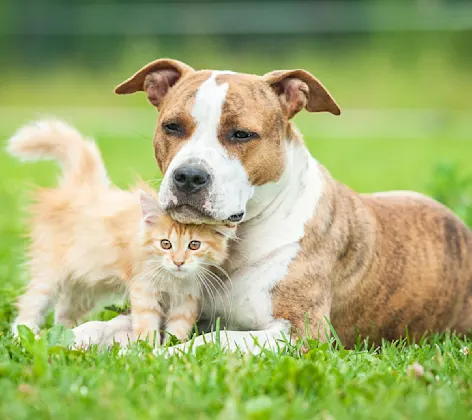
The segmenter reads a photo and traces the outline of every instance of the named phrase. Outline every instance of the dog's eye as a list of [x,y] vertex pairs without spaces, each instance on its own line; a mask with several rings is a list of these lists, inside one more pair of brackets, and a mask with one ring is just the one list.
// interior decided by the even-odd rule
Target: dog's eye
[[235,130],[237,131],[232,132],[230,138],[233,141],[239,142],[243,142],[248,141],[258,136],[257,133],[240,130]]
[[199,249],[201,245],[201,242],[199,241],[191,241],[188,246],[189,249],[194,251]]
[[168,250],[172,248],[172,244],[171,243],[169,240],[161,240],[160,243],[162,248],[166,250]]
[[180,124],[176,123],[166,123],[162,125],[162,126],[165,132],[172,135],[181,135],[184,133],[183,128]]

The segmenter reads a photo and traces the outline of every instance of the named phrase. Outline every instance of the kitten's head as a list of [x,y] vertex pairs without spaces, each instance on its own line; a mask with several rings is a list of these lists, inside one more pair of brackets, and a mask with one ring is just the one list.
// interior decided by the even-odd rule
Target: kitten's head
[[163,268],[174,276],[181,278],[191,276],[200,269],[210,269],[212,265],[221,265],[227,257],[229,239],[235,236],[236,225],[200,225],[182,224],[177,222],[161,210],[156,200],[146,192],[141,191],[141,205],[143,221],[143,237],[145,246],[151,258],[156,259]]

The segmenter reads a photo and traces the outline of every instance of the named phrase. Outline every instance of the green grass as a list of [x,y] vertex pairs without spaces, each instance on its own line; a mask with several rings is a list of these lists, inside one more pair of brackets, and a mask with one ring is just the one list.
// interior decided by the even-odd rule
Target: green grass
[[[168,360],[154,356],[144,345],[137,346],[125,354],[116,348],[106,352],[68,350],[59,344],[62,338],[51,334],[37,341],[33,337],[23,339],[24,349],[15,345],[6,337],[1,338],[0,366],[2,397],[0,401],[0,415],[2,419],[83,418],[161,418],[256,419],[333,418],[392,419],[401,418],[460,419],[470,417],[472,370],[470,358],[462,349],[471,344],[454,337],[435,338],[417,347],[387,344],[377,351],[337,350],[332,346],[313,347],[308,353],[301,356],[295,353],[277,354],[268,353],[257,357],[237,354],[225,355],[215,345],[202,348],[196,356],[174,357]],[[415,362],[422,365],[424,373],[411,369]]]
[[[21,164],[2,153],[0,157],[0,419],[84,419],[101,418],[120,419],[143,418],[214,419],[305,419],[309,418],[336,419],[445,419],[472,418],[472,357],[465,349],[472,348],[472,342],[453,336],[435,336],[415,347],[406,343],[386,344],[377,350],[363,348],[347,351],[334,344],[319,347],[313,342],[308,353],[301,355],[294,348],[283,354],[266,354],[258,357],[237,354],[225,355],[216,347],[208,346],[200,350],[196,356],[174,357],[168,360],[154,356],[145,344],[136,345],[126,355],[117,348],[104,352],[67,350],[67,334],[57,328],[45,333],[37,340],[25,333],[20,346],[13,342],[8,330],[13,314],[13,302],[27,280],[20,266],[24,253],[24,207],[27,191],[32,184],[53,185],[57,171],[51,163]],[[337,178],[360,191],[409,188],[433,193],[466,214],[471,196],[465,194],[469,185],[460,183],[472,157],[472,142],[453,138],[429,138],[418,140],[389,140],[385,138],[353,139],[327,137],[316,129],[316,120],[303,116],[299,121],[311,151]],[[96,134],[112,178],[120,187],[132,182],[134,171],[149,180],[159,176],[153,157],[150,139],[155,118],[150,114],[141,124],[129,120],[122,134],[116,129],[106,136],[98,123],[79,122],[78,127],[88,134]],[[437,162],[457,163],[458,172],[446,166],[433,176]],[[13,121],[0,125],[4,138],[12,132]],[[424,368],[424,374],[418,375],[408,368],[416,362]]]

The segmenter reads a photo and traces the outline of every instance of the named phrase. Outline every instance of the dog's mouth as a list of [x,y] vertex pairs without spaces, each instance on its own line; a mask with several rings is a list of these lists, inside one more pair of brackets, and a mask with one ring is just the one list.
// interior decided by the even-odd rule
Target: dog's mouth
[[169,213],[173,219],[180,223],[187,224],[215,224],[220,222],[211,217],[212,216],[204,211],[199,210],[188,204],[179,205],[169,209]]
[[245,213],[244,210],[243,212],[239,212],[230,216],[227,220],[227,222],[234,223],[238,223],[242,221],[244,217]]
[[188,204],[183,204],[169,209],[170,214],[173,219],[180,223],[187,224],[220,224],[229,222],[232,223],[237,223],[241,222],[244,217],[245,213],[243,212],[239,212],[235,214],[224,220],[218,220],[213,217],[209,213],[204,210],[200,210]]

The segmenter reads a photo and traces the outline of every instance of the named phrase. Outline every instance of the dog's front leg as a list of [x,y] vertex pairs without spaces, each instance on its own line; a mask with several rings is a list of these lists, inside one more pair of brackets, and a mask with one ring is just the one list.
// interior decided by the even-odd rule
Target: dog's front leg
[[224,330],[217,332],[213,332],[198,336],[187,342],[165,349],[158,350],[158,352],[168,355],[183,354],[190,352],[194,353],[197,347],[210,343],[218,345],[222,350],[231,352],[239,350],[246,353],[254,354],[258,354],[265,350],[277,351],[282,350],[290,343],[290,326],[288,322],[282,320],[280,321],[275,321],[266,329],[258,331],[228,331]]
[[332,258],[329,254],[320,252],[317,256],[308,256],[301,254],[292,262],[286,275],[271,291],[272,309],[272,315],[277,319],[285,319],[290,322],[292,329],[292,338],[297,339],[303,339],[309,338],[324,342],[328,341],[331,334],[330,324],[329,326],[332,301],[332,291],[333,267]]
[[108,321],[90,321],[80,325],[73,329],[73,332],[75,337],[74,346],[77,347],[87,348],[91,345],[109,346],[116,342],[126,346],[133,337],[132,334],[132,320],[130,315],[120,315]]

